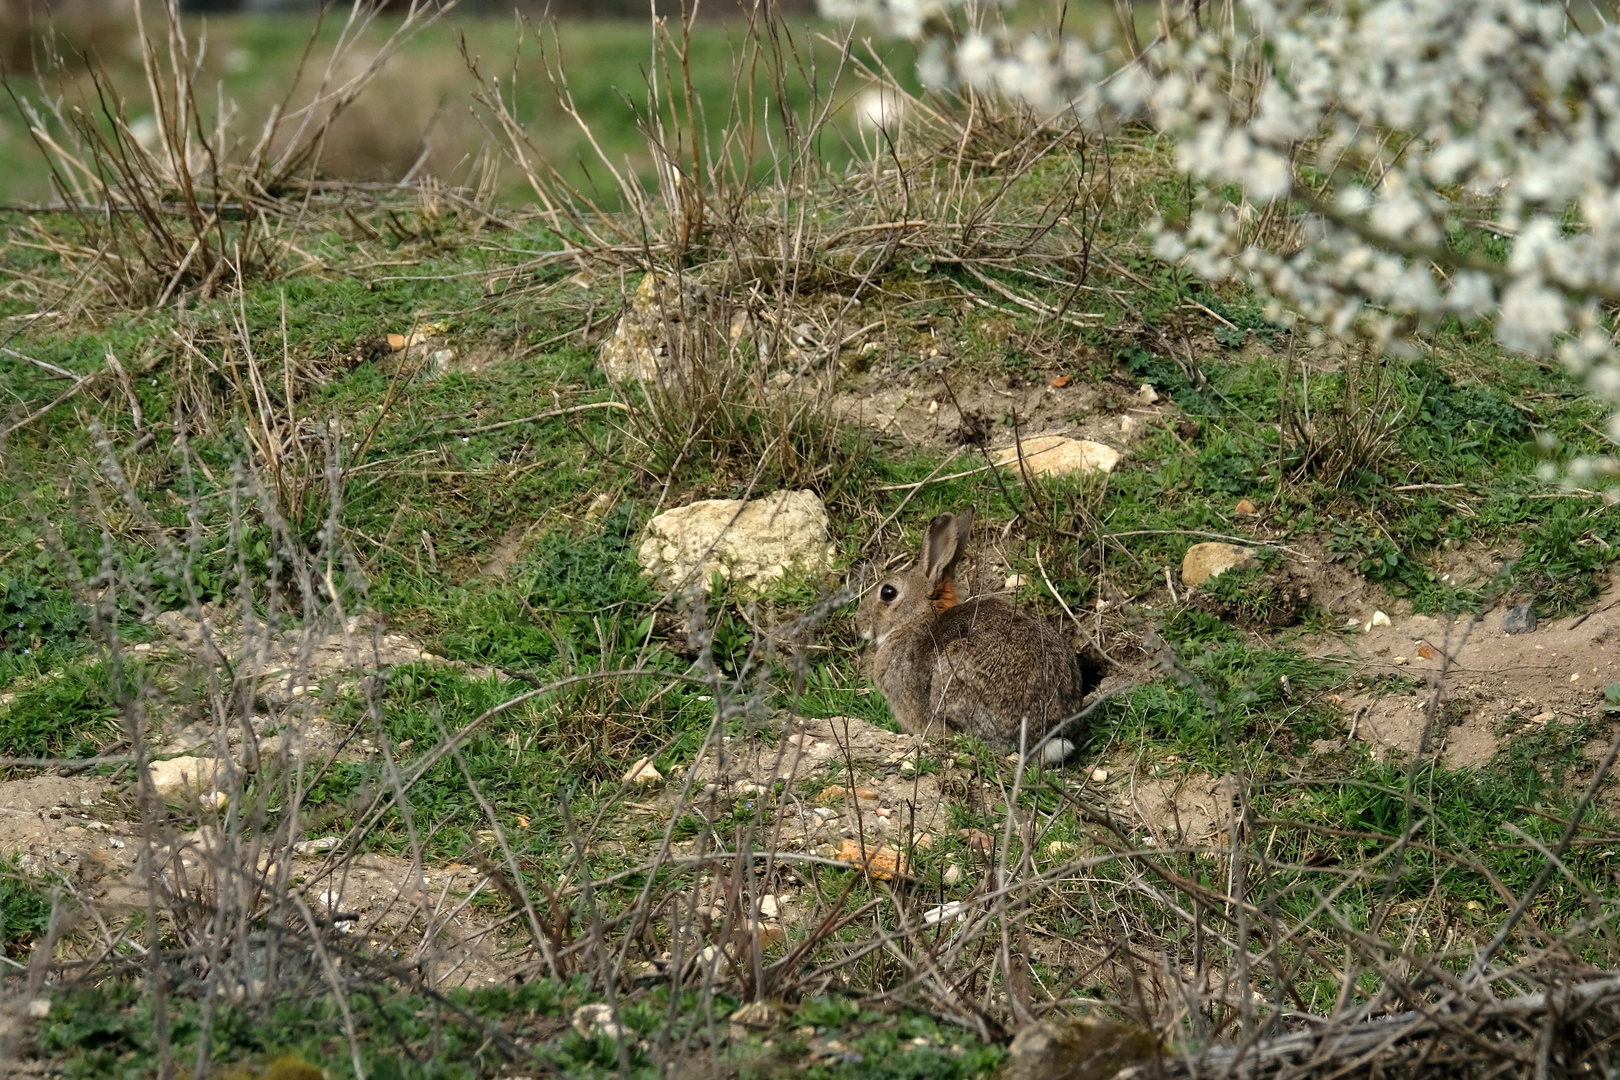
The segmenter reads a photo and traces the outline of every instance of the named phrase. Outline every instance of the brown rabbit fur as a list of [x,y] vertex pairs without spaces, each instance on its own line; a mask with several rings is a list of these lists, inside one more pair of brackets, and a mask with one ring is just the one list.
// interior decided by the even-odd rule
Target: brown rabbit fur
[[[960,601],[953,572],[965,549],[975,514],[971,507],[957,515],[942,514],[929,524],[918,562],[881,582],[863,602],[856,618],[859,631],[875,644],[871,674],[903,730],[917,735],[942,728],[970,733],[1001,749],[1017,749],[1022,736],[1032,749],[1055,725],[1079,712],[1085,688],[1075,651],[1056,629],[999,596]],[[1060,734],[1076,743],[1084,733],[1073,723]]]

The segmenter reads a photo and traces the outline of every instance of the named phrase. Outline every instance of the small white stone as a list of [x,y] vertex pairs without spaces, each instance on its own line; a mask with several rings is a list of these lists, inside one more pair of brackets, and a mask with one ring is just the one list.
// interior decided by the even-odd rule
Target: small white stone
[[959,865],[953,863],[947,866],[942,876],[943,883],[948,886],[954,886],[960,883],[962,879],[963,873]]
[[29,1018],[38,1020],[46,1018],[50,1014],[51,1002],[47,999],[40,998],[28,1001],[27,1014]]
[[1243,569],[1252,564],[1254,556],[1251,549],[1235,545],[1216,542],[1205,542],[1191,545],[1184,556],[1181,569],[1181,580],[1187,586],[1201,586],[1209,579],[1233,569]]
[[651,785],[663,782],[663,777],[653,765],[649,758],[643,757],[636,760],[625,773],[623,777],[623,782],[641,785]]
[[1135,395],[1136,400],[1141,404],[1146,405],[1154,404],[1159,400],[1159,396],[1154,388],[1150,384],[1142,383]]
[[339,836],[327,836],[314,839],[296,842],[293,846],[294,855],[309,856],[328,851],[337,847],[340,842]]
[[1005,579],[1004,588],[1008,591],[1012,591],[1024,587],[1027,583],[1027,579],[1024,575],[1018,574],[1011,574]]
[[1091,772],[1090,777],[1093,782],[1100,783],[1106,782],[1109,776],[1109,771],[1105,768],[1098,767]]
[[1391,620],[1389,616],[1380,610],[1375,610],[1371,618],[1370,623],[1371,627],[1387,626],[1391,626]]
[[164,801],[184,801],[193,793],[202,793],[214,790],[216,780],[224,770],[218,761],[190,756],[183,756],[149,763],[149,773],[154,791]]
[[956,919],[961,914],[964,905],[959,901],[949,901],[944,904],[924,910],[923,919],[925,924],[930,926],[946,924]]
[[993,464],[1025,470],[1034,475],[1065,475],[1077,473],[1110,473],[1120,459],[1120,453],[1112,448],[1096,442],[1070,439],[1060,436],[1039,436],[1024,440],[1019,444],[992,453]]
[[601,1036],[616,1040],[624,1038],[628,1033],[625,1027],[613,1019],[613,1014],[610,1007],[602,1003],[583,1005],[574,1011],[570,1024],[583,1038],[592,1039]]
[[780,909],[778,897],[768,894],[761,897],[759,903],[761,918],[774,919],[778,917]]

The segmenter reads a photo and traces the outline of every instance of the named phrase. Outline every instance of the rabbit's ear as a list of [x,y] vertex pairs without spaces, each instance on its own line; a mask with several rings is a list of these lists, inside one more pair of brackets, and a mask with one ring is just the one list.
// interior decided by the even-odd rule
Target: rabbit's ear
[[959,515],[942,514],[931,522],[925,535],[920,568],[925,578],[936,587],[952,580],[954,567],[964,553],[974,517],[973,507],[969,507]]

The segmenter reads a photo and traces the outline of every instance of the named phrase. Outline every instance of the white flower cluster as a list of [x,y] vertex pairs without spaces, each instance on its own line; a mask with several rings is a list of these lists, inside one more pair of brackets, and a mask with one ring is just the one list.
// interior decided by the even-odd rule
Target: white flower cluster
[[885,34],[917,40],[936,30],[950,8],[958,6],[960,0],[820,0],[820,12],[827,18],[839,21],[869,20]]
[[[951,49],[914,22],[936,80],[993,89],[1049,109],[1062,102],[1088,120],[1140,115],[1176,137],[1182,167],[1213,185],[1185,222],[1160,231],[1156,250],[1212,278],[1243,277],[1332,334],[1364,334],[1390,346],[1406,331],[1447,317],[1493,316],[1500,345],[1526,354],[1558,354],[1598,390],[1620,402],[1620,366],[1612,338],[1602,327],[1600,303],[1620,300],[1620,26],[1575,27],[1558,4],[1521,0],[1243,0],[1249,38],[1222,31],[1164,36],[1138,61],[1105,76],[1099,59],[1037,41],[1012,43],[969,34]],[[1284,198],[1303,205],[1305,227],[1285,250],[1255,237],[1253,204]],[[824,0],[824,12],[867,15],[898,0]],[[1219,185],[1237,185],[1245,196],[1236,202],[1214,195]],[[1481,237],[1500,237],[1494,259]]]

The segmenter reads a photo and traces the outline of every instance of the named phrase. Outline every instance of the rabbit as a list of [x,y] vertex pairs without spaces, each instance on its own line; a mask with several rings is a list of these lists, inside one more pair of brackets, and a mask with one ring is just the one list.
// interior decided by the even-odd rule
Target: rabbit
[[[976,736],[1001,749],[1019,749],[1021,736],[1032,749],[1059,723],[1079,713],[1086,686],[1075,650],[1056,629],[1001,597],[960,600],[953,572],[965,549],[975,514],[971,506],[959,514],[940,514],[927,528],[920,557],[914,565],[881,581],[862,602],[856,618],[860,635],[873,643],[872,676],[903,731],[921,735],[935,725]],[[1081,736],[1072,724],[1042,749],[1046,762],[1061,761]]]

